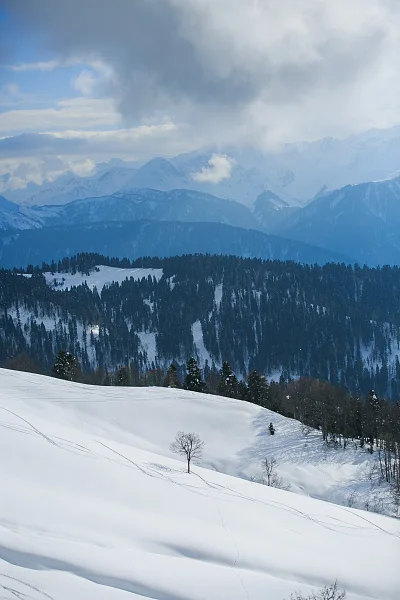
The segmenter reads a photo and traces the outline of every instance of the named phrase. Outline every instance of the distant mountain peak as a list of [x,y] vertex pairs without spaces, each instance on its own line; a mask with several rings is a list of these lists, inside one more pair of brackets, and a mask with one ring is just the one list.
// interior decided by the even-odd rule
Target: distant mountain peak
[[270,190],[265,190],[259,194],[254,203],[254,207],[262,207],[260,206],[268,204],[277,208],[278,209],[283,207],[287,207],[290,205],[286,201],[282,200],[279,196]]
[[138,173],[143,174],[153,173],[159,171],[165,174],[171,175],[172,174],[179,177],[182,177],[182,174],[171,162],[164,158],[160,157],[155,157],[157,158],[152,159],[146,163],[139,169],[138,168]]
[[18,213],[19,211],[19,206],[16,204],[10,201],[5,197],[1,195],[0,196],[0,210],[5,211],[12,213]]

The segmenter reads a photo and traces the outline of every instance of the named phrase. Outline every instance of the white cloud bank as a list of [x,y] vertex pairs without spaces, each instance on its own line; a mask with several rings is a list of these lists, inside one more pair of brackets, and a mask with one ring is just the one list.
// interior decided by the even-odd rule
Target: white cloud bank
[[233,162],[228,156],[216,154],[214,153],[208,162],[209,167],[203,167],[200,172],[191,174],[192,179],[199,182],[217,184],[222,181],[231,178]]
[[[102,10],[98,9],[99,0],[71,0],[67,2],[2,0],[12,17],[15,39],[31,32],[33,39],[40,39],[48,61],[15,65],[12,70],[20,73],[37,70],[51,74],[55,70],[80,65],[82,70],[70,83],[83,97],[63,100],[52,106],[9,110],[0,115],[0,135],[9,136],[25,132],[56,132],[60,144],[49,139],[49,152],[78,159],[116,156],[130,160],[145,159],[157,155],[171,156],[204,146],[222,149],[240,146],[275,149],[288,142],[319,139],[328,136],[340,138],[372,128],[387,128],[400,123],[400,0],[302,0],[162,0],[122,0],[102,3]],[[193,177],[212,183],[230,176],[231,165],[219,158]],[[36,157],[34,144],[25,144],[25,156]],[[13,158],[20,150],[17,141],[7,145]],[[11,101],[8,87],[0,91],[0,100]],[[140,127],[164,127],[160,132]]]
[[[107,64],[116,76],[108,90],[125,121],[124,126],[134,126],[161,116],[188,126],[188,135],[205,136],[207,144],[241,142],[263,145],[331,136],[344,136],[374,127],[390,127],[400,122],[399,96],[400,92],[400,2],[396,0],[339,0],[328,2],[321,0],[178,0],[122,0],[102,3],[102,10],[98,10],[98,0],[71,0],[67,3],[42,0],[34,3],[21,0],[2,0],[14,18],[15,27],[41,37],[44,47],[58,59],[35,67],[50,70],[58,64],[67,64],[77,57],[91,57]],[[19,65],[19,70],[31,68],[27,65]]]

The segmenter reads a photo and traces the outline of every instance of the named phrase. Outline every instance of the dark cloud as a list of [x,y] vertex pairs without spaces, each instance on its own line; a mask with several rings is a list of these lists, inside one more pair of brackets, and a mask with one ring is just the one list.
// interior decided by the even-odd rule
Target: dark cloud
[[354,89],[368,83],[383,64],[393,61],[400,44],[394,38],[400,10],[400,3],[389,0],[336,0],[332,2],[317,0],[196,0],[34,0],[3,0],[5,6],[24,30],[36,34],[46,48],[64,58],[74,55],[100,58],[112,66],[115,76],[107,91],[116,98],[121,112],[130,124],[165,114],[198,128],[209,128],[210,133],[235,128],[242,134],[276,126],[276,118],[285,120],[285,107],[297,105],[300,112],[320,112],[321,103],[332,102],[326,109],[334,110],[340,94],[348,96],[349,113],[359,111],[360,97],[352,98]]
[[49,134],[24,134],[2,138],[0,140],[0,157],[5,158],[14,158],[32,156],[62,154],[77,154],[84,151],[86,141],[82,140],[58,138]]

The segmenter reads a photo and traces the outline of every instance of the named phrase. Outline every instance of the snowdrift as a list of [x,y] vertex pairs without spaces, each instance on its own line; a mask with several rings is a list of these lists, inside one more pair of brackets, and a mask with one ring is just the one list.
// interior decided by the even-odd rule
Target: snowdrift
[[[323,453],[318,436],[304,438],[298,423],[240,401],[180,391],[152,388],[102,388],[59,381],[51,378],[0,369],[0,474],[2,485],[0,500],[0,598],[65,600],[153,598],[159,600],[284,600],[296,589],[307,593],[336,579],[346,588],[349,600],[397,600],[399,587],[400,525],[398,520],[324,502],[304,495],[274,489],[234,476],[255,474],[265,453],[277,457],[282,476],[290,482],[295,492],[328,494],[363,468],[365,456],[349,451],[347,463],[334,452]],[[169,446],[177,430],[196,431],[206,443],[202,465],[193,465],[193,474],[185,474],[185,463],[170,453]],[[272,419],[277,430],[271,437],[266,428]],[[338,481],[328,485],[334,474]]]

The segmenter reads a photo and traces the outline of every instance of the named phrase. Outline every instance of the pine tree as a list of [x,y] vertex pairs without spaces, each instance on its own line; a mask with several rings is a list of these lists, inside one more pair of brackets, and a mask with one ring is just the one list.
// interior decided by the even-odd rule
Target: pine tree
[[74,381],[77,377],[79,368],[79,364],[75,357],[69,352],[61,350],[57,354],[53,368],[53,375],[58,378],[70,381]]
[[268,407],[270,403],[270,391],[269,386],[265,378],[265,376],[261,375],[254,370],[248,377],[248,389],[249,401],[264,407]]
[[179,380],[177,373],[177,369],[173,362],[171,363],[167,371],[166,376],[164,382],[164,387],[177,388],[181,387],[181,383]]
[[204,391],[205,385],[204,381],[202,380],[202,376],[201,371],[195,358],[191,357],[187,363],[187,374],[185,380],[185,389],[193,391],[200,392]]
[[111,386],[112,384],[112,378],[110,374],[106,368],[105,375],[103,382],[103,385],[106,386]]
[[128,368],[125,366],[121,366],[118,370],[115,377],[115,385],[120,386],[129,386],[130,384],[130,376]]
[[217,389],[217,394],[223,396],[234,398],[238,398],[238,381],[229,364],[227,361],[224,361],[221,369],[219,375],[219,381]]

